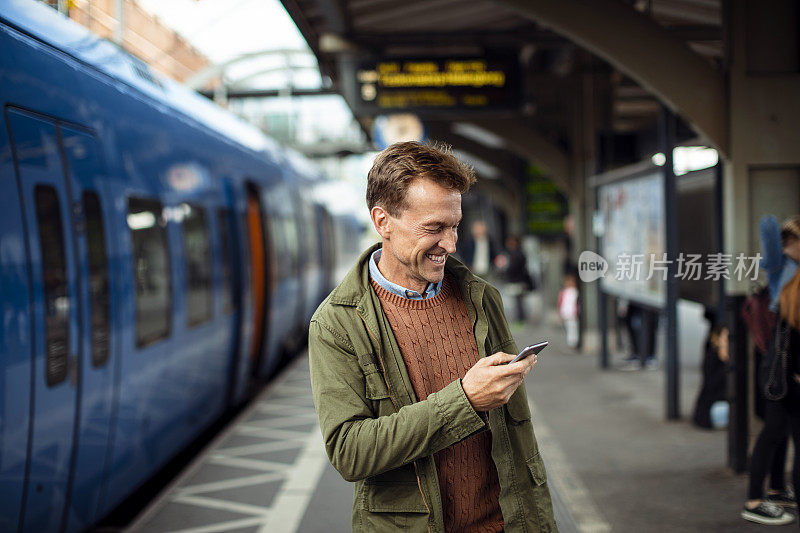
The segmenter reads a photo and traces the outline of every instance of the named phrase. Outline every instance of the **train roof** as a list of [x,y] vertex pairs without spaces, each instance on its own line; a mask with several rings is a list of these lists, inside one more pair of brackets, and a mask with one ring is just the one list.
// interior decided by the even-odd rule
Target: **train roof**
[[89,30],[65,17],[46,5],[33,0],[0,0],[0,20],[30,36],[71,56],[81,62],[172,108],[209,129],[243,146],[277,161],[283,160],[285,155],[278,143],[264,134],[261,130],[228,112],[194,91],[169,78],[151,70],[148,65],[111,42],[92,34]]

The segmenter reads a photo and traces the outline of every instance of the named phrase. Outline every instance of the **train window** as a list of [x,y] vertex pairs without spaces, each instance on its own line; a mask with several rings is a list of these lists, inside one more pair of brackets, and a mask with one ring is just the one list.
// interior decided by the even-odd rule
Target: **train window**
[[91,326],[91,350],[92,366],[97,367],[102,366],[108,361],[109,351],[109,286],[107,257],[100,199],[95,192],[85,191],[82,198],[86,228],[89,272],[89,287]]
[[132,237],[136,299],[136,342],[139,347],[152,343],[169,335],[171,330],[171,276],[167,243],[166,222],[164,217],[162,203],[153,200],[130,198],[127,221]]
[[51,387],[64,381],[67,376],[67,364],[69,340],[69,316],[71,303],[69,297],[67,280],[64,235],[59,201],[56,190],[52,186],[39,185],[35,186],[35,203],[41,253],[42,276],[44,292],[45,332],[46,355],[45,370],[46,384]]
[[192,326],[197,325],[210,319],[212,314],[212,295],[210,245],[206,213],[204,209],[195,205],[183,204],[183,233],[185,257],[187,292],[187,325]]
[[217,212],[218,229],[220,237],[221,273],[223,312],[229,313],[233,310],[232,296],[232,292],[230,243],[229,240],[232,233],[230,221],[230,210],[221,208]]

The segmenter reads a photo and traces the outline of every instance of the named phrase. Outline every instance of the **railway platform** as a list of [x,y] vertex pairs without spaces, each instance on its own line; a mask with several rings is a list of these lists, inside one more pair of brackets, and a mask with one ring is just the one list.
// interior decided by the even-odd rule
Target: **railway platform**
[[[578,354],[567,348],[561,328],[551,322],[512,328],[520,346],[547,338],[551,343],[526,381],[537,436],[547,467],[557,522],[561,532],[748,532],[762,528],[739,518],[748,479],[734,473],[725,467],[726,432],[695,429],[686,415],[679,421],[665,422],[663,410],[664,382],[661,370],[629,372],[599,370],[594,357]],[[210,533],[214,532],[325,533],[349,531],[353,488],[331,467],[325,455],[311,397],[306,354],[297,358],[135,520],[128,530],[138,532]],[[690,412],[699,383],[699,369],[686,364],[682,372],[682,411]]]

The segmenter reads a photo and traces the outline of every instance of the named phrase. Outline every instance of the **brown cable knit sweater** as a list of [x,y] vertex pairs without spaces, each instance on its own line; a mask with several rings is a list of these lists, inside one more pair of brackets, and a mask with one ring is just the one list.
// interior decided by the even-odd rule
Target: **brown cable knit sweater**
[[[479,358],[476,344],[465,303],[456,284],[446,275],[441,291],[435,297],[422,300],[410,300],[393,294],[382,288],[373,279],[372,284],[379,298],[398,343],[418,400],[425,400],[429,394],[439,391],[454,380],[463,377]],[[491,458],[491,432],[483,431],[434,454],[440,486],[445,526],[448,532],[498,532],[503,530],[504,524],[498,501],[500,489],[496,468]]]

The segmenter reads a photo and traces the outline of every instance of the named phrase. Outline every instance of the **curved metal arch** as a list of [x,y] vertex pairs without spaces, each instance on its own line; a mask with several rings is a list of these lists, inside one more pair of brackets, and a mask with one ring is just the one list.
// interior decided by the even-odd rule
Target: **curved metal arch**
[[197,90],[202,88],[207,83],[214,78],[223,74],[232,65],[242,62],[264,57],[280,55],[286,57],[287,63],[293,57],[314,57],[313,53],[309,50],[301,49],[274,49],[245,53],[225,61],[210,65],[189,77],[184,83],[193,89]]

